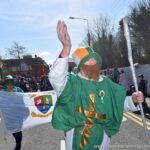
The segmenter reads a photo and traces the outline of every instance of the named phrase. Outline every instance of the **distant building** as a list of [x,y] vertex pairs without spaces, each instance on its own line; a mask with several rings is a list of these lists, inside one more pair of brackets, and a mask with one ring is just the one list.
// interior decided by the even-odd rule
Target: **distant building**
[[36,56],[36,54],[34,58],[33,59],[32,55],[26,55],[25,57],[24,55],[22,59],[10,59],[2,60],[4,64],[2,70],[2,72],[3,76],[9,74],[13,75],[14,76],[33,76],[37,77],[41,76],[46,75],[49,73],[49,67],[47,63],[41,58]]

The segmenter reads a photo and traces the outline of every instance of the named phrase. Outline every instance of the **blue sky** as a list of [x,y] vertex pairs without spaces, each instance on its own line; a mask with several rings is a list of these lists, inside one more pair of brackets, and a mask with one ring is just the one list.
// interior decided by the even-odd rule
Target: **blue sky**
[[73,20],[69,19],[69,16],[85,18],[89,20],[89,25],[93,19],[102,15],[106,15],[110,17],[115,24],[116,29],[117,27],[118,21],[129,12],[130,6],[135,4],[138,0],[0,0],[0,55],[6,58],[5,54],[6,48],[10,48],[13,44],[13,41],[17,41],[23,46],[27,48],[27,53],[34,55],[36,54],[41,57],[47,62],[50,63],[56,59],[59,54],[62,47],[57,37],[56,28],[57,22],[59,19],[65,21],[68,27],[69,33],[71,37],[72,43],[72,50],[79,46],[86,34],[87,28],[86,21],[80,20]]

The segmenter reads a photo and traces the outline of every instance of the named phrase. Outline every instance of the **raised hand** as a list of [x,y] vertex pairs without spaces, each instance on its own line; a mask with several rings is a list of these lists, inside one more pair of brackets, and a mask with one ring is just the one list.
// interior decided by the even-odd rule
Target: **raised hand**
[[60,55],[62,56],[60,57],[65,57],[69,56],[71,48],[71,43],[70,36],[69,36],[66,24],[65,25],[64,21],[60,21],[60,19],[57,24],[57,31],[58,37],[63,46],[63,47],[62,51]]

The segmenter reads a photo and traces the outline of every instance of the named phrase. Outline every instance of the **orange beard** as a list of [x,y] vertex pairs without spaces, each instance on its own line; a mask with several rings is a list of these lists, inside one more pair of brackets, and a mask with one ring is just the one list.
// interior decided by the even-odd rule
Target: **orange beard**
[[82,67],[82,70],[87,78],[96,82],[97,81],[99,80],[100,72],[100,66],[98,64],[92,65],[85,65],[85,63]]

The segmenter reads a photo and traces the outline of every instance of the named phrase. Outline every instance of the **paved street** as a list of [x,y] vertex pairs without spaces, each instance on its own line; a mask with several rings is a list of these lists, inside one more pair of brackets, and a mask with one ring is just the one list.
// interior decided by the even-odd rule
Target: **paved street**
[[[111,143],[111,150],[148,150],[148,145],[147,140],[144,134],[144,128],[140,125],[138,124],[141,123],[142,125],[141,121],[138,121],[138,119],[134,119],[133,116],[126,114],[126,116],[131,117],[131,118],[132,119],[127,119],[127,121],[123,122],[121,126],[120,132],[112,138]],[[149,135],[150,133],[150,123],[149,126]],[[135,122],[136,121],[138,122]],[[149,148],[150,150],[150,147]]]
[[[121,128],[119,133],[112,138],[111,143],[111,149],[114,150],[148,150],[148,146],[144,133],[144,129],[143,129],[141,120],[139,115],[137,115],[128,112],[123,115],[128,119],[126,121],[122,122]],[[50,124],[46,124],[41,126],[32,128],[27,130],[23,132],[23,141],[22,150],[60,150],[60,140],[64,140],[64,136],[62,132],[59,132],[53,129],[52,128]],[[12,136],[11,135],[7,137],[7,140],[4,140],[4,134],[2,128],[2,123],[0,120],[0,138],[1,136],[0,143],[0,150],[13,150],[14,146],[14,140]],[[148,119],[148,123],[149,134],[150,132],[150,122]]]
[[[31,129],[29,129],[23,132],[23,137],[22,150],[59,150],[60,148],[60,140],[63,140],[64,138],[63,133],[61,132],[59,132],[51,128],[50,124],[46,124],[38,127],[35,127]],[[7,140],[4,140],[4,135],[2,129],[3,128],[0,128],[0,138],[1,136],[0,143],[0,150],[13,150],[15,143],[14,139],[11,135],[7,137]],[[0,126],[1,126],[1,122],[0,121]]]

